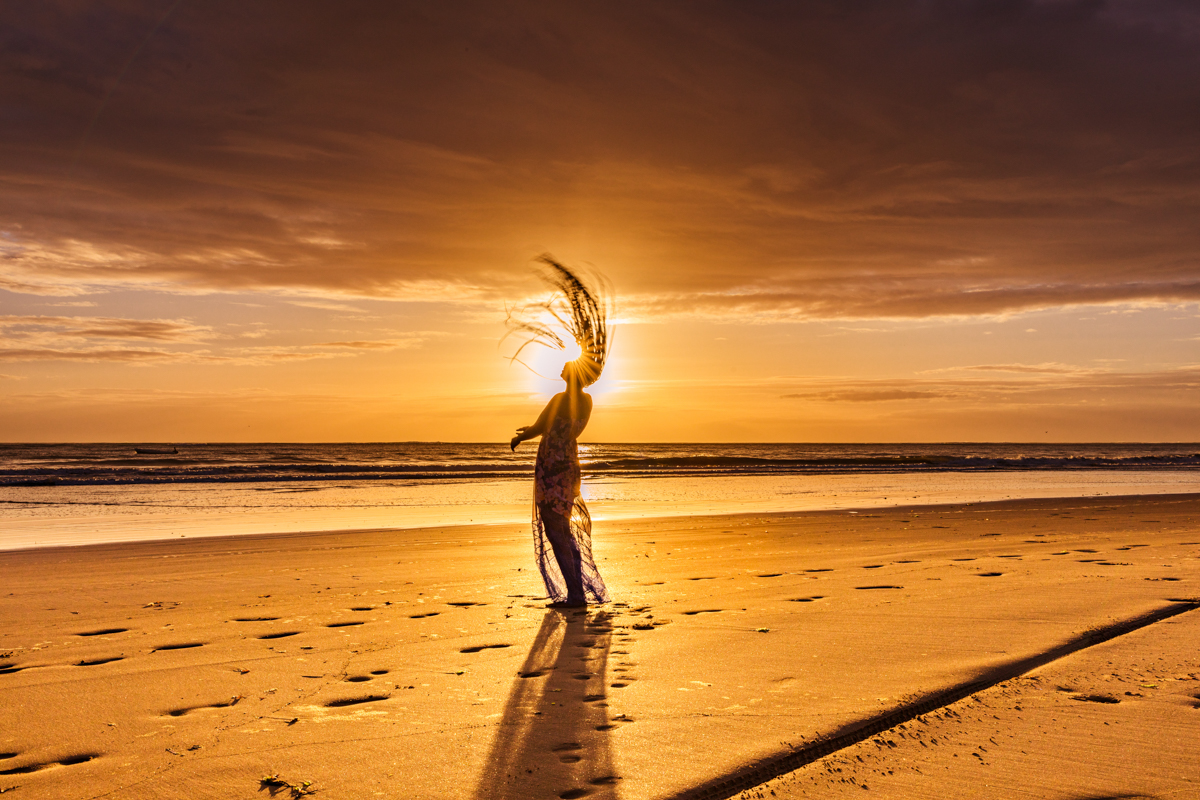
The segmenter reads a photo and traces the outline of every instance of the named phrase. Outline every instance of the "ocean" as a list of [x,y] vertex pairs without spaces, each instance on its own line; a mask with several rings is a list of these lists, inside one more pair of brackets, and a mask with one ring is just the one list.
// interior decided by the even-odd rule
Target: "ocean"
[[[514,453],[504,444],[409,442],[336,444],[131,444],[0,444],[0,549],[205,535],[390,527],[399,529],[430,526],[528,520],[536,443],[525,444]],[[1021,497],[1090,496],[1200,491],[1200,444],[657,444],[580,443],[585,496],[597,520],[637,516],[830,509],[944,502],[974,502]]]

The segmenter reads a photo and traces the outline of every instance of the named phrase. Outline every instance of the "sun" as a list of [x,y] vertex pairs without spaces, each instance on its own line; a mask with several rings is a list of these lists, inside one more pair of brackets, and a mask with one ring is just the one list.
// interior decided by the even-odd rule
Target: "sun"
[[[564,363],[580,358],[581,350],[576,343],[568,339],[563,350],[537,344],[532,344],[521,353],[521,360],[528,368],[523,370],[526,375],[525,385],[532,394],[548,396],[563,391],[564,383],[560,375]],[[610,353],[606,361],[605,369],[598,381],[585,390],[594,396],[609,396],[617,390],[621,363],[618,355]]]

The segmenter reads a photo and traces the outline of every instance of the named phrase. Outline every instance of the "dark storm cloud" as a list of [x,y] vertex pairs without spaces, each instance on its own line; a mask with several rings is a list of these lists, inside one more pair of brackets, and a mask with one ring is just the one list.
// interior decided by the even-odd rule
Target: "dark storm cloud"
[[491,4],[208,2],[159,2],[45,2],[5,4],[0,19],[0,289],[66,295],[115,284],[193,291],[250,289],[452,300],[513,293],[524,261],[545,247],[597,262],[647,315],[668,311],[783,318],[976,314],[1085,303],[1196,300],[1200,225],[1200,10],[1186,2],[939,2]]

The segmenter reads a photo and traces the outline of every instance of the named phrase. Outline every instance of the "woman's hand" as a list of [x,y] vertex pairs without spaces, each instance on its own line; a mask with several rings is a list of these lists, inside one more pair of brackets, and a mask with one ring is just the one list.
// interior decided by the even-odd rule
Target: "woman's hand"
[[528,426],[524,426],[517,429],[517,435],[514,436],[510,442],[510,448],[513,452],[518,444],[525,440],[525,435],[529,428]]

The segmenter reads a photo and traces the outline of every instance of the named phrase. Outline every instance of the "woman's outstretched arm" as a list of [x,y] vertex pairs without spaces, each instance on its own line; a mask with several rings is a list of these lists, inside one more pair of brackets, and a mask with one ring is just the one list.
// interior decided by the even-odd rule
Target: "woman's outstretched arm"
[[533,425],[518,428],[517,433],[510,442],[510,447],[513,451],[519,443],[544,434],[560,400],[561,395],[556,395],[547,405]]

